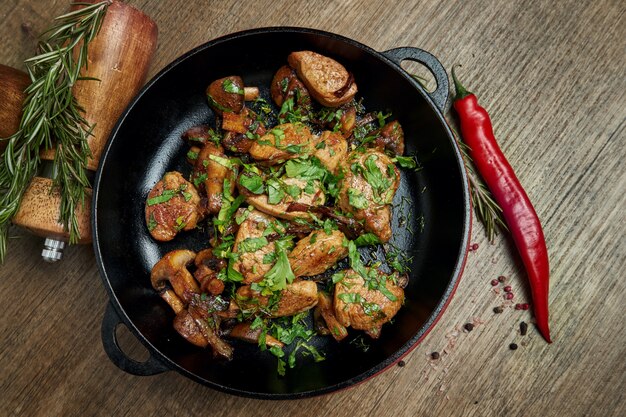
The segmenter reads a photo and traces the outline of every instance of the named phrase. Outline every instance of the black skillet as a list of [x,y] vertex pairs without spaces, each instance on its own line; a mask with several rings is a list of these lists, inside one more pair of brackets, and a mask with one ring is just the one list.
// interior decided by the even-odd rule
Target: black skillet
[[[103,320],[102,339],[107,355],[121,370],[138,375],[150,375],[173,370],[212,388],[238,395],[269,399],[294,399],[326,393],[348,387],[374,375],[395,363],[421,340],[434,325],[451,299],[463,269],[469,237],[470,209],[467,180],[459,151],[443,116],[448,96],[448,78],[439,61],[427,52],[414,48],[398,48],[380,53],[355,41],[331,33],[299,28],[263,28],[237,33],[209,42],[187,53],[168,66],[150,81],[121,117],[113,132],[101,159],[94,186],[92,216],[95,254],[103,282],[110,298]],[[410,282],[406,290],[406,303],[391,324],[385,325],[379,340],[367,342],[368,350],[363,349],[361,336],[354,332],[341,344],[328,337],[315,339],[314,344],[327,356],[324,361],[315,363],[310,356],[298,359],[297,366],[281,378],[276,371],[276,358],[252,345],[233,342],[236,352],[232,362],[213,361],[209,351],[193,346],[181,338],[172,327],[173,312],[150,286],[149,271],[163,254],[177,248],[201,249],[208,246],[205,233],[200,230],[180,235],[172,242],[158,243],[151,238],[145,226],[143,211],[147,193],[167,170],[190,171],[184,158],[188,148],[179,137],[191,126],[215,121],[203,93],[211,80],[234,74],[241,75],[247,85],[261,87],[262,95],[268,97],[267,88],[275,71],[286,62],[287,54],[297,50],[312,50],[336,59],[353,73],[366,108],[370,110],[389,110],[402,125],[405,133],[407,153],[416,155],[423,169],[416,171],[404,171],[394,210],[394,242],[402,252],[412,257]],[[143,364],[130,359],[119,349],[114,330],[121,324],[127,326],[151,354]],[[399,65],[405,60],[420,62],[432,72],[437,82],[437,89],[429,94]]]

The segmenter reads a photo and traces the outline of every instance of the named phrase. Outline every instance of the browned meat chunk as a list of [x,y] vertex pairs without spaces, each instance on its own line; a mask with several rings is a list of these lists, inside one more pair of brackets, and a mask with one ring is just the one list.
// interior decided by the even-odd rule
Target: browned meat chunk
[[399,185],[400,177],[398,169],[388,156],[374,149],[369,149],[364,152],[353,151],[341,167],[344,177],[340,185],[338,200],[338,206],[345,212],[352,213],[357,220],[364,220],[365,230],[373,233],[383,242],[387,242],[391,237],[391,212],[390,205]]
[[171,241],[179,231],[194,229],[199,221],[203,220],[204,214],[200,203],[201,199],[194,185],[184,179],[180,173],[173,171],[165,174],[162,180],[155,185],[148,195],[145,208],[145,217],[148,228],[153,238],[159,241]]
[[366,268],[368,279],[368,283],[354,270],[346,270],[342,279],[335,285],[334,304],[334,309],[336,317],[341,324],[347,327],[351,326],[355,329],[364,331],[373,338],[377,338],[383,325],[392,319],[402,306],[404,299],[404,290],[396,284],[397,274],[387,275],[377,270]]
[[[305,191],[307,182],[301,179],[295,178],[283,178],[285,179],[275,180],[269,182],[268,188],[273,187],[271,193],[279,193],[281,199],[274,204],[270,203],[269,194],[252,194],[239,184],[240,192],[246,196],[246,201],[257,209],[263,212],[282,219],[291,220],[298,218],[310,218],[310,214],[305,212],[295,211],[286,211],[292,202],[296,202],[304,204],[308,206],[319,206],[325,204],[325,196],[318,182],[314,182],[313,190],[310,194]],[[290,190],[298,190],[299,194],[295,197],[284,191],[285,187],[297,187]]]
[[330,58],[311,51],[300,51],[291,53],[288,57],[289,65],[296,70],[298,77],[305,85],[312,96],[321,104],[328,107],[337,107],[352,100],[357,92],[357,87],[353,77],[341,64]]
[[319,159],[322,163],[330,172],[335,173],[340,161],[346,160],[348,143],[340,134],[329,131],[323,131],[319,138],[313,155]]
[[311,281],[295,281],[287,286],[285,289],[280,292],[280,298],[277,304],[268,311],[264,311],[268,307],[269,301],[269,296],[262,296],[259,292],[252,290],[250,286],[243,286],[238,289],[236,293],[238,305],[243,309],[263,311],[268,314],[273,318],[287,316],[291,316],[315,307],[318,301],[317,296],[317,285]]
[[225,154],[224,150],[221,146],[209,141],[204,146],[198,155],[194,168],[192,180],[197,187],[204,187],[207,197],[207,212],[210,214],[218,214],[221,208],[224,189],[224,181],[228,179],[231,195],[235,188],[236,178],[237,173],[229,159]]
[[306,125],[298,123],[286,123],[277,126],[269,131],[252,144],[249,150],[250,156],[257,161],[263,162],[271,165],[280,163],[286,160],[295,158],[312,153],[315,145],[315,139],[310,130]]
[[[265,245],[259,247],[255,244],[259,241],[254,239],[262,238],[267,228],[274,222],[273,218],[257,210],[252,210],[244,221],[240,225],[236,235],[233,251],[238,254],[238,259],[233,263],[233,268],[242,274],[244,278],[243,282],[247,284],[260,281],[263,277],[272,267],[274,263],[264,263],[264,256],[275,253],[275,242],[269,242]],[[241,215],[243,209],[239,209],[236,215]]]
[[318,275],[335,265],[337,261],[347,256],[349,250],[343,245],[345,237],[342,232],[335,230],[328,234],[322,230],[318,230],[311,233],[303,239],[299,240],[294,248],[288,256],[293,273],[297,277]]

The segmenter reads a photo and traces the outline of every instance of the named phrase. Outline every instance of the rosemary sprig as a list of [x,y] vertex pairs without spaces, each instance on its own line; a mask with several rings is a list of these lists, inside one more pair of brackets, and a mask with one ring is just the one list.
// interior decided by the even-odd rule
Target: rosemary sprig
[[498,228],[509,231],[502,217],[502,209],[493,198],[491,193],[475,170],[472,160],[468,152],[469,148],[465,143],[458,139],[459,137],[458,133],[454,132],[460,150],[463,158],[470,185],[472,201],[477,218],[485,227],[486,233],[490,242],[492,242],[498,233]]
[[10,137],[1,139],[7,141],[7,146],[0,162],[0,263],[5,259],[8,230],[11,219],[18,210],[24,191],[37,172],[40,162],[39,152],[43,149],[52,149],[56,144],[56,151],[53,163],[54,186],[58,187],[61,195],[60,221],[69,232],[71,243],[76,243],[80,237],[75,210],[85,202],[85,187],[90,186],[86,173],[87,160],[91,155],[87,142],[92,129],[82,115],[84,111],[73,95],[72,89],[77,80],[86,79],[79,74],[87,64],[88,45],[98,33],[111,0],[106,0],[94,4],[86,3],[73,3],[83,7],[56,18],[53,26],[43,33],[38,44],[38,55],[24,61],[32,84],[25,90],[26,97],[23,107],[23,114],[18,131]]

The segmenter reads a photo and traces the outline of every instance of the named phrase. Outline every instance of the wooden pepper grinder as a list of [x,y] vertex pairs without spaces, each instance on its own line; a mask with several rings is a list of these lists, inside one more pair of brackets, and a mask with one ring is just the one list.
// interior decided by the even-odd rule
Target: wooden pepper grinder
[[[118,118],[145,82],[149,66],[156,48],[158,32],[156,24],[147,15],[127,4],[115,0],[109,5],[98,36],[89,44],[88,57],[88,65],[83,75],[98,79],[78,81],[74,87],[73,92],[77,100],[85,109],[84,117],[93,128],[92,135],[88,139],[92,157],[88,162],[88,170],[95,171],[108,137]],[[34,178],[24,194],[19,210],[13,218],[13,223],[27,229],[36,235],[46,238],[41,256],[50,263],[62,259],[62,251],[70,236],[59,221],[61,196],[58,190],[52,187],[54,173],[50,169],[55,150],[41,151],[42,167],[40,175]],[[91,189],[87,189],[87,203],[76,212],[79,225],[80,239],[79,243],[90,243],[92,239],[90,217],[91,207]],[[96,3],[98,0],[88,0],[87,3]]]

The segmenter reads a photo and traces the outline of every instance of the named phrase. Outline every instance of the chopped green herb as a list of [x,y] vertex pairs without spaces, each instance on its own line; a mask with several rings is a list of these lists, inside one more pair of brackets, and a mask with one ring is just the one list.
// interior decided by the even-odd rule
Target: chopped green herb
[[279,239],[275,243],[275,251],[277,258],[276,262],[270,270],[265,274],[263,278],[258,284],[257,288],[260,289],[262,295],[269,295],[275,292],[285,289],[287,284],[292,282],[295,278],[287,256],[288,249],[291,245],[291,236]]
[[178,194],[180,190],[178,189],[167,189],[162,192],[162,194],[148,199],[147,202],[147,206],[151,206],[169,201],[170,200]]
[[275,179],[271,178],[267,180],[266,184],[268,192],[268,203],[274,205],[279,203],[285,198],[285,193],[282,188],[280,182]]
[[187,158],[190,160],[195,161],[198,157],[198,152],[191,150],[189,150],[187,154]]
[[395,156],[394,160],[400,167],[410,169],[415,169],[417,166],[417,162],[415,158],[415,156]]
[[352,188],[348,188],[347,192],[349,203],[351,206],[357,209],[365,209],[369,206],[369,202],[367,200],[359,190]]
[[254,194],[262,194],[265,190],[265,186],[264,186],[262,177],[260,175],[248,172],[246,172],[239,177],[239,182],[241,186],[242,186]]
[[158,224],[154,216],[154,213],[150,213],[150,216],[147,225],[149,231],[153,231],[158,225]]
[[229,93],[239,94],[240,95],[244,95],[244,90],[238,86],[229,78],[228,78],[223,81],[222,86],[223,90]]
[[255,238],[247,238],[241,241],[238,245],[238,253],[244,253],[255,252],[261,249],[269,244],[269,243],[266,237],[257,237]]
[[355,245],[358,247],[364,246],[375,245],[380,243],[380,241],[377,236],[372,233],[369,233],[369,232],[359,236],[358,238],[354,240]]

